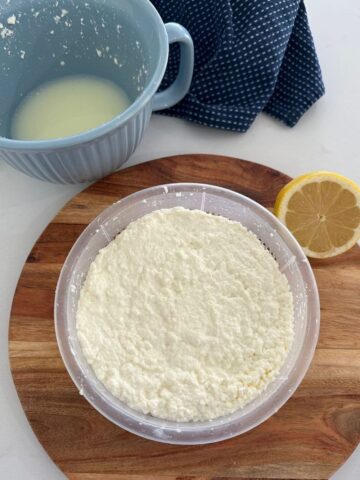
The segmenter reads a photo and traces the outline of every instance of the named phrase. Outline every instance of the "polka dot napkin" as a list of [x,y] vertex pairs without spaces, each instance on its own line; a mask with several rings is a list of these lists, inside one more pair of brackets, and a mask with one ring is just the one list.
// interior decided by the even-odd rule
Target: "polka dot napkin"
[[[259,112],[264,111],[291,126],[295,125],[308,108],[324,94],[324,86],[303,0],[151,0],[165,22],[177,21],[189,30],[195,44],[195,66],[193,80],[189,93],[180,103],[160,113],[184,118],[207,126],[242,132],[247,130]],[[179,46],[175,44],[170,47],[169,65],[161,88],[165,88],[173,82],[178,70]]]

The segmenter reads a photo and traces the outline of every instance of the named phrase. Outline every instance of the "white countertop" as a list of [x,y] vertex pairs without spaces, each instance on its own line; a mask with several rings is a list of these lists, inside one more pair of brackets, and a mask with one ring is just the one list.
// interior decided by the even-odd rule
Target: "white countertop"
[[[304,117],[294,129],[290,129],[262,114],[246,134],[235,134],[197,126],[184,121],[154,115],[142,143],[127,165],[131,165],[167,155],[182,153],[218,153],[247,159],[273,167],[293,176],[312,170],[323,169],[337,171],[360,183],[359,122],[360,100],[360,57],[359,53],[360,35],[360,4],[358,0],[349,0],[342,2],[335,0],[309,0],[307,7],[324,75],[327,93]],[[2,256],[0,278],[0,478],[8,480],[56,480],[64,477],[40,446],[27,421],[14,388],[9,368],[8,353],[8,323],[12,299],[17,281],[27,256],[37,238],[56,213],[73,195],[86,186],[66,186],[44,183],[30,178],[12,169],[0,161],[0,249]],[[360,478],[360,446],[344,466],[331,478],[338,480],[354,480]]]

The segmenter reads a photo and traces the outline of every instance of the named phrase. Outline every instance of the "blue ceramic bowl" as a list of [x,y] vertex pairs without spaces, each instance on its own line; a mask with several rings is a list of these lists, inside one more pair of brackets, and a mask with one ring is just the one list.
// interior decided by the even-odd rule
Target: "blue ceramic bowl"
[[[3,26],[0,30],[0,107],[0,157],[15,168],[35,178],[57,183],[76,183],[98,179],[116,170],[127,160],[141,140],[152,111],[168,108],[182,99],[189,89],[193,70],[193,44],[188,31],[179,24],[171,23],[164,25],[158,13],[148,0],[61,0],[49,2],[45,0],[13,0],[8,4],[2,2],[0,6],[0,22]],[[79,73],[95,75],[111,80],[123,88],[132,101],[130,107],[107,123],[78,135],[56,139],[40,141],[18,141],[10,138],[11,121],[14,111],[23,97],[40,84],[58,77]],[[163,77],[167,64],[169,43],[180,42],[180,63],[178,77],[171,86],[160,93],[156,93]]]

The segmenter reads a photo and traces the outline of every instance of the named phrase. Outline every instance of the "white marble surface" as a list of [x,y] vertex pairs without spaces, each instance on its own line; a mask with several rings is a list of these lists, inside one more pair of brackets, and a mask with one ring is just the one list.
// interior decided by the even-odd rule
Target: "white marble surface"
[[[317,45],[327,89],[326,95],[300,122],[294,129],[290,129],[265,116],[260,116],[246,135],[223,132],[193,125],[184,121],[154,116],[141,145],[127,164],[131,165],[170,154],[191,152],[216,153],[240,157],[271,166],[294,176],[316,168],[338,171],[360,182],[359,124],[360,96],[360,56],[358,50],[360,42],[360,3],[356,0],[341,2],[337,0],[308,0],[307,5],[313,32]],[[27,177],[15,171],[0,161],[0,248],[2,259],[0,272],[0,478],[7,480],[54,480],[64,478],[41,447],[29,426],[20,404],[10,375],[7,346],[9,314],[15,287],[24,262],[36,239],[59,209],[77,192],[85,186],[65,186],[43,183]],[[334,476],[334,480],[355,480],[360,478],[360,447]]]

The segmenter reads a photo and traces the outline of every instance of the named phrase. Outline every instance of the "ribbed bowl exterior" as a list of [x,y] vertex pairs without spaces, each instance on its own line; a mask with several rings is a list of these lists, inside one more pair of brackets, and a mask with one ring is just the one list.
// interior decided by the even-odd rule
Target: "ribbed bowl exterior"
[[53,183],[72,184],[96,180],[105,176],[119,169],[127,160],[137,147],[142,137],[151,115],[151,102],[149,102],[135,115],[122,125],[108,133],[90,141],[67,147],[53,149],[25,150],[0,149],[0,158],[16,169],[32,177]]

